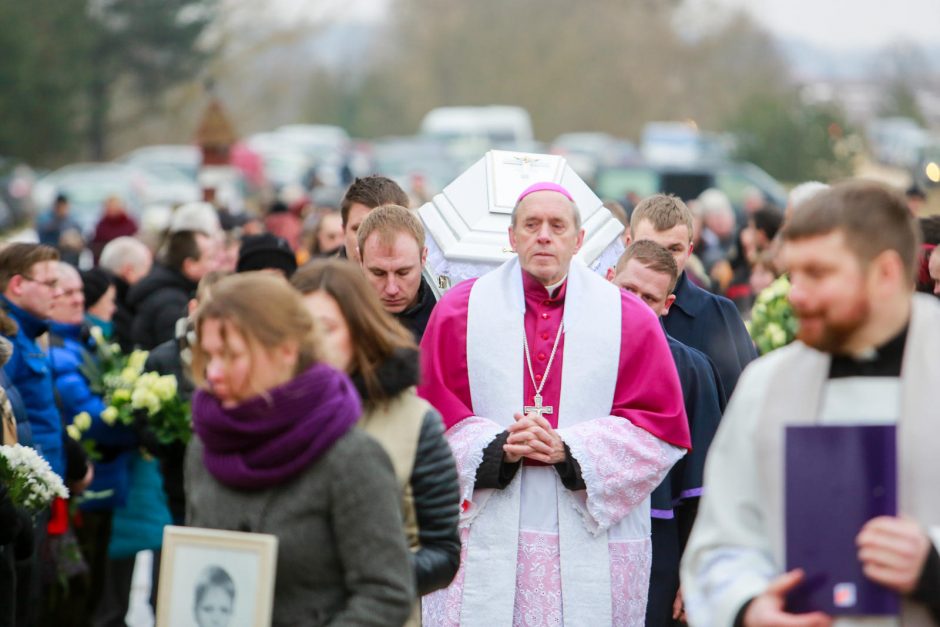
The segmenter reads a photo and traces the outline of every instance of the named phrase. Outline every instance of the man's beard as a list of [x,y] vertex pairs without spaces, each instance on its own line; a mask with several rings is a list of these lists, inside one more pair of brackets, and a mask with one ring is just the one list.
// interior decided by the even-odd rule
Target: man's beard
[[[796,337],[805,344],[820,351],[830,353],[838,353],[843,352],[846,345],[856,332],[866,324],[870,317],[870,305],[864,297],[860,297],[853,303],[848,312],[842,319],[834,322],[827,321],[825,317],[825,311],[817,310],[794,311],[801,322]],[[822,322],[822,329],[818,335],[811,337],[804,328],[803,321],[808,318],[816,319]]]

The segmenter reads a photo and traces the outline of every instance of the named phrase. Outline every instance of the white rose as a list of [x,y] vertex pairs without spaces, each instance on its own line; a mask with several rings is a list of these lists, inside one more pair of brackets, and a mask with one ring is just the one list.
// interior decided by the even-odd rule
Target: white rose
[[74,417],[73,422],[74,426],[81,431],[87,431],[91,427],[92,419],[88,412],[82,412]]

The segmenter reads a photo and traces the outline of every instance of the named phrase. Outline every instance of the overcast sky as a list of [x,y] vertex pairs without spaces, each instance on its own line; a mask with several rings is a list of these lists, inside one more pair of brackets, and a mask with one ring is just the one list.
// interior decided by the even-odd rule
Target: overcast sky
[[[716,13],[710,10],[714,5],[747,9],[762,24],[778,35],[788,38],[800,38],[822,47],[838,50],[858,48],[882,48],[885,44],[907,39],[924,46],[937,46],[940,41],[940,0],[686,0],[690,15],[695,15],[695,21],[707,20]],[[305,17],[312,19],[331,17],[335,19],[379,19],[383,17],[391,0],[268,0],[276,12],[292,21]],[[589,4],[573,5],[587,9]]]
[[758,21],[778,35],[789,38],[798,37],[824,47],[838,49],[865,47],[878,47],[901,40],[909,40],[924,46],[936,46],[940,41],[940,0],[690,0],[694,2],[710,2],[733,7],[744,7],[756,17]]

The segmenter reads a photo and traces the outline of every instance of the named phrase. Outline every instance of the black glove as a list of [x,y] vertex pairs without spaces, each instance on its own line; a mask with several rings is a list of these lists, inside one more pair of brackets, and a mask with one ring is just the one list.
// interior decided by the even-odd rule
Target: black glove
[[156,434],[150,426],[148,414],[146,410],[135,410],[133,414],[133,422],[132,426],[140,444],[150,454],[157,458],[161,458],[165,455],[164,446],[159,440]]
[[67,482],[80,481],[85,477],[88,471],[89,460],[88,455],[83,446],[77,441],[65,434],[64,441],[64,447],[66,458],[66,469],[65,478]]

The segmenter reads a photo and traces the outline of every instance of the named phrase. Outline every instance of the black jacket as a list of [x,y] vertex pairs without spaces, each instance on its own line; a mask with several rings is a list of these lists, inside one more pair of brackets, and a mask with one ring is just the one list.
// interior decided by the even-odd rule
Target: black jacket
[[757,358],[757,352],[735,305],[728,299],[708,292],[690,282],[684,272],[679,278],[675,290],[676,299],[664,321],[664,326],[669,336],[684,344],[700,351],[710,358],[718,370],[726,398],[730,398],[741,373],[748,363]]
[[132,337],[134,345],[145,350],[151,350],[165,341],[174,339],[176,321],[185,316],[188,302],[194,295],[197,284],[179,272],[162,265],[154,265],[150,274],[129,289],[127,304],[137,312],[132,327]]
[[416,303],[395,316],[414,336],[416,343],[420,343],[432,312],[437,302],[432,289],[422,276]]
[[[445,437],[442,419],[434,409],[424,415],[410,481],[418,529],[420,548],[412,556],[416,577],[418,594],[422,595],[448,586],[459,568],[461,546],[457,527],[459,517],[460,491],[454,458]],[[394,397],[417,384],[420,375],[417,351],[399,350],[376,370],[379,382],[386,395]],[[360,375],[353,375],[352,379],[364,400],[368,403],[370,396]]]
[[114,276],[115,294],[115,302],[116,308],[112,319],[113,327],[113,340],[120,345],[122,352],[129,353],[134,347],[134,340],[132,334],[132,327],[135,315],[134,310],[127,303],[128,294],[131,287],[128,283],[119,277]]
[[[135,425],[145,448],[160,460],[164,490],[167,496],[168,505],[175,524],[183,524],[185,517],[184,471],[186,446],[182,443],[160,444],[147,427],[145,419],[136,421]],[[181,400],[190,401],[194,390],[194,383],[183,366],[181,353],[184,348],[185,334],[162,343],[151,351],[145,364],[145,371],[155,371],[162,375],[173,374],[178,381],[178,393]]]

